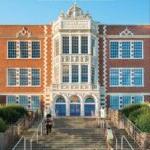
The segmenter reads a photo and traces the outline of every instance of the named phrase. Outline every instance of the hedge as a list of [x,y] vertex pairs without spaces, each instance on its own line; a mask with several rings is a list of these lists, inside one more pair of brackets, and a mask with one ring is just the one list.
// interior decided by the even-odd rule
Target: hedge
[[121,110],[122,113],[130,120],[143,132],[150,132],[150,106],[149,106],[145,104],[138,104],[136,105],[128,106]]
[[0,116],[6,123],[11,124],[16,122],[17,120],[25,115],[27,115],[27,111],[24,107],[17,105],[9,105],[11,106],[0,107]]
[[7,128],[7,124],[5,122],[1,117],[0,120],[0,132],[4,132]]

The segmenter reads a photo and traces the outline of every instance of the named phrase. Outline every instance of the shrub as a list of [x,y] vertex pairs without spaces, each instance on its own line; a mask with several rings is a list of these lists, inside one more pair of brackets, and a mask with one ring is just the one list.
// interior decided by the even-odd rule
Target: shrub
[[3,119],[1,117],[0,120],[0,132],[4,132],[7,128],[7,126]]

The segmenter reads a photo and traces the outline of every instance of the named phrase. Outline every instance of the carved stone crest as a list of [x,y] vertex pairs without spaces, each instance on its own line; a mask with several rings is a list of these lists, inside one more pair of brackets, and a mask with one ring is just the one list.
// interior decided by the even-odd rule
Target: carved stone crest
[[24,37],[30,38],[32,34],[31,31],[30,33],[26,27],[23,27],[17,34],[16,32],[16,37],[19,38],[19,37],[22,38],[26,38]]
[[134,35],[126,26],[125,31],[124,29],[121,33],[120,31],[120,36],[133,36]]

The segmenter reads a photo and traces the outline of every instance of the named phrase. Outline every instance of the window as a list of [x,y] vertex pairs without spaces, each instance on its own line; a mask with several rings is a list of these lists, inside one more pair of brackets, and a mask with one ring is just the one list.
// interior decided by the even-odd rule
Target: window
[[93,66],[92,69],[92,76],[91,79],[93,84],[94,82],[95,78],[94,80],[95,74],[95,70]]
[[8,42],[8,58],[16,58],[16,42],[10,41],[12,42]]
[[26,42],[22,41],[21,43],[20,41],[20,57],[23,58],[28,58],[28,42]]
[[110,41],[110,58],[114,59],[118,58],[119,59],[142,59],[143,57],[143,42],[141,41],[127,40],[129,41],[124,40],[120,41],[122,40],[117,40],[115,41]]
[[78,37],[74,36],[72,38],[72,54],[74,54],[78,53]]
[[63,76],[62,74],[63,80],[62,78],[63,82],[69,82],[69,65],[63,65],[63,74],[62,72]]
[[143,96],[137,95],[124,95],[120,93],[119,95],[114,95],[112,96],[111,94],[110,99],[110,108],[115,109],[120,109],[127,106],[128,105],[134,104],[132,103],[138,104],[142,103],[144,100],[143,101]]
[[19,104],[25,107],[25,108],[28,107],[28,96],[19,96]]
[[8,104],[12,105],[10,104],[16,104],[16,96],[7,96],[7,104],[10,105]]
[[94,38],[93,40],[92,38],[91,45],[91,55],[94,55],[95,41]]
[[110,108],[117,110],[120,108],[119,103],[119,96],[110,96]]
[[111,69],[110,72],[110,85],[113,86],[119,85],[119,70],[117,69]]
[[85,37],[81,37],[81,53],[83,54],[87,54],[88,52],[88,37],[86,35]]
[[133,68],[135,69],[129,68],[114,68],[112,69],[111,67],[110,72],[110,86],[113,87],[120,87],[118,86],[123,87],[129,86],[132,87],[140,87],[144,85],[144,75],[143,75],[144,73],[142,68]]
[[16,69],[8,69],[8,85],[12,86],[16,85]]
[[40,85],[40,70],[38,69],[32,69],[32,85],[35,86]]
[[117,42],[110,42],[110,57],[113,58],[118,58],[119,54],[119,43]]
[[78,82],[78,65],[72,65],[72,82]]
[[123,96],[122,99],[122,106],[125,107],[128,105],[132,104],[131,101],[131,96]]
[[130,80],[131,82],[130,75],[130,69],[124,69],[120,70],[122,71],[122,79],[121,84],[123,85],[130,86]]
[[20,85],[28,85],[28,69],[20,69]]
[[88,65],[82,65],[81,68],[81,82],[88,82]]
[[40,42],[36,41],[33,41],[32,44],[32,58],[40,58]]
[[69,37],[63,37],[63,54],[68,54],[69,52]]
[[142,54],[142,48],[143,50],[142,46],[142,42],[134,42],[134,58],[142,58],[143,57]]
[[130,58],[130,42],[122,42],[122,58]]
[[143,70],[141,69],[137,69],[135,70],[134,68],[133,72],[134,76],[133,77],[133,81],[132,81],[134,85],[138,86],[143,85],[143,76],[142,78],[143,74]]
[[38,96],[31,96],[32,110],[35,111],[40,108],[40,97]]

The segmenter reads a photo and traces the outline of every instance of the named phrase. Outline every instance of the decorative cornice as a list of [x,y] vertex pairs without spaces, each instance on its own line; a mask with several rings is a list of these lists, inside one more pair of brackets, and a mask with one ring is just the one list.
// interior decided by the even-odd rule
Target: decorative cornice
[[16,32],[16,37],[19,38],[24,38],[25,37],[30,38],[32,34],[32,33],[28,31],[28,28],[24,27],[17,33]]
[[120,31],[120,36],[133,36],[134,35],[133,32],[132,32],[126,27],[121,33]]

